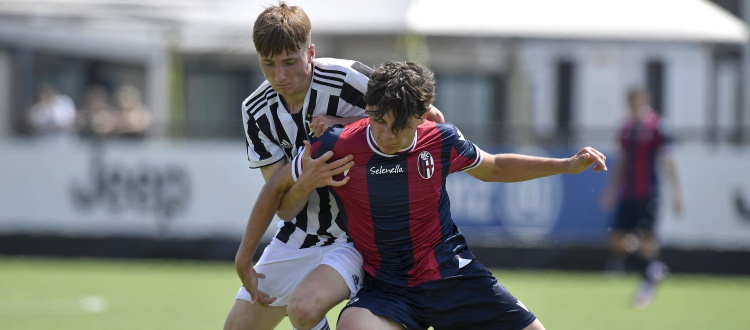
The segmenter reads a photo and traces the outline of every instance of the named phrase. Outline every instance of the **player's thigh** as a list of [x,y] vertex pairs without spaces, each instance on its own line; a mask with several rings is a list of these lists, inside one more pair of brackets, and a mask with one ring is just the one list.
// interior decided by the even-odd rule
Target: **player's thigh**
[[294,313],[299,307],[308,312],[311,310],[327,311],[342,301],[355,295],[361,287],[363,279],[362,265],[363,261],[361,254],[356,250],[352,244],[340,244],[342,245],[324,247],[320,248],[324,253],[321,263],[314,268],[295,288],[290,299],[290,313]]
[[320,264],[302,280],[293,291],[291,295],[289,304],[292,309],[301,305],[308,306],[312,306],[324,313],[349,297],[350,290],[345,280],[339,272],[329,265]]
[[539,320],[540,319],[536,319],[536,320],[523,329],[524,330],[545,330],[545,328]]
[[[275,240],[264,251],[261,257],[255,266],[256,272],[264,274],[265,278],[258,279],[258,289],[278,299],[271,304],[273,306],[284,306],[288,304],[291,293],[298,284],[302,282],[305,276],[319,265],[322,259],[323,251],[318,247],[314,247],[303,249],[297,249],[289,247]],[[236,298],[248,300],[241,295],[244,292],[239,292]]]
[[286,315],[286,306],[269,307],[265,307],[259,304],[252,304],[246,300],[236,299],[225,321],[224,330],[273,330],[283,319]]
[[344,310],[341,314],[337,323],[336,329],[339,330],[367,329],[372,330],[396,330],[405,329],[404,327],[391,319],[374,314],[370,311],[368,309],[356,307],[351,307]]

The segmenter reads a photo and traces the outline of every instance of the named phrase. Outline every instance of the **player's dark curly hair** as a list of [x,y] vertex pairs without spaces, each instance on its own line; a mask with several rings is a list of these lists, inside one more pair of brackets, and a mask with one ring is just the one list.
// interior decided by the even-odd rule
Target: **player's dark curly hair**
[[301,49],[299,44],[305,44],[310,42],[311,32],[311,24],[308,16],[299,6],[289,6],[282,1],[278,6],[271,6],[265,9],[258,17],[255,22],[253,30],[253,41],[257,52],[260,56],[268,58],[287,52],[295,52]]
[[404,128],[409,124],[410,118],[419,118],[428,110],[435,97],[435,85],[434,74],[427,68],[416,62],[393,62],[389,61],[374,71],[370,77],[367,91],[364,97],[364,101],[372,110],[370,116],[378,120],[391,111],[394,119],[391,129],[395,132]]

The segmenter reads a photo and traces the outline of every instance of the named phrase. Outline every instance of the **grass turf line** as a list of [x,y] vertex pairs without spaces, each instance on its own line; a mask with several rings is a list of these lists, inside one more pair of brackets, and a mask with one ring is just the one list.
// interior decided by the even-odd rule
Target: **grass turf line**
[[[232,264],[227,262],[199,262],[147,260],[63,259],[0,257],[0,322],[4,330],[69,329],[143,329],[221,329],[239,284]],[[615,279],[602,273],[590,272],[529,271],[493,269],[495,276],[536,314],[549,330],[611,329],[727,329],[742,326],[750,290],[750,277],[701,276],[677,274],[669,277],[658,290],[655,302],[648,309],[636,310],[630,307],[630,299],[637,285],[637,279],[632,273]],[[333,327],[342,304],[327,314]],[[285,319],[276,329],[292,329]]]

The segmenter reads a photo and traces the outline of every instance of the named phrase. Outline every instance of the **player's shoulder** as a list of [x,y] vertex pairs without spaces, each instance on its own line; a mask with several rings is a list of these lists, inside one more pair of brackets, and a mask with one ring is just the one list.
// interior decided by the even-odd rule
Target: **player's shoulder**
[[356,121],[345,126],[343,125],[335,125],[331,127],[332,133],[335,133],[336,135],[345,139],[349,139],[354,138],[358,135],[368,134],[367,133],[369,126],[369,119],[367,117]]
[[254,114],[262,110],[267,108],[275,99],[277,95],[276,91],[272,87],[270,83],[266,80],[242,102],[242,108],[244,113],[249,114]]
[[344,76],[353,75],[362,75],[369,78],[373,71],[374,70],[358,61],[344,59],[330,58],[316,58],[314,61],[315,66],[314,70],[321,72],[321,73],[336,74]]
[[445,140],[464,139],[464,138],[461,132],[454,124],[449,122],[441,123],[437,123],[430,121],[426,121],[419,127],[424,130],[424,134],[439,134],[442,139]]
[[344,126],[339,124],[329,127],[325,133],[318,138],[318,140],[325,144],[334,145],[338,143],[342,143],[347,144],[347,141],[358,140],[360,136],[366,136],[369,123],[369,118],[364,118]]

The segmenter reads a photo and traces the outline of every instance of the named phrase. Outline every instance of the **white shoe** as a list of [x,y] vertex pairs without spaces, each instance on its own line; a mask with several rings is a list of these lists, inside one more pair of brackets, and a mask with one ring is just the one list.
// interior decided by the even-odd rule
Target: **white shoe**
[[642,309],[647,307],[653,302],[655,290],[655,286],[653,284],[644,282],[639,290],[635,293],[633,304],[634,308],[638,309]]

